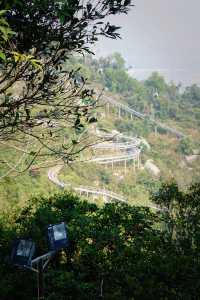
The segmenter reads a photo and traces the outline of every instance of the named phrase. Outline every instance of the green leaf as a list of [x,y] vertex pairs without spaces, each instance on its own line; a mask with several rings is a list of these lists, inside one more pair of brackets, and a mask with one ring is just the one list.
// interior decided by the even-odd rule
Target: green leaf
[[6,57],[5,52],[4,54],[1,50],[0,52],[0,57],[2,60],[6,60]]
[[3,16],[7,11],[8,10],[0,10],[0,16]]
[[65,16],[64,15],[60,15],[59,18],[62,25],[64,25],[65,21]]

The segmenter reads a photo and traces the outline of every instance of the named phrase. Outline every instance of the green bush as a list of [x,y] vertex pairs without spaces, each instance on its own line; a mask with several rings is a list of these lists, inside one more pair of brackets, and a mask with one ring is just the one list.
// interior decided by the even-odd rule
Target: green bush
[[67,224],[70,245],[67,249],[57,255],[51,263],[45,276],[45,299],[50,300],[81,299],[86,300],[100,299],[101,289],[104,299],[112,300],[153,299],[173,299],[199,299],[200,287],[199,271],[200,265],[200,237],[199,233],[200,219],[200,184],[196,184],[186,193],[181,192],[175,183],[163,185],[158,193],[154,195],[153,200],[163,209],[158,213],[153,213],[147,208],[133,207],[123,203],[111,203],[99,208],[94,204],[87,203],[74,196],[67,193],[53,196],[49,198],[42,198],[32,199],[24,209],[13,213],[10,210],[7,216],[1,217],[0,228],[1,249],[0,270],[0,287],[1,299],[5,300],[30,299],[36,299],[36,277],[29,271],[18,270],[7,263],[12,239],[17,235],[33,237],[37,245],[37,255],[47,252],[45,234],[46,226],[50,223],[56,223],[64,220]]
[[177,152],[184,155],[188,155],[192,154],[192,141],[191,143],[190,139],[186,138],[182,139],[181,139],[177,148]]

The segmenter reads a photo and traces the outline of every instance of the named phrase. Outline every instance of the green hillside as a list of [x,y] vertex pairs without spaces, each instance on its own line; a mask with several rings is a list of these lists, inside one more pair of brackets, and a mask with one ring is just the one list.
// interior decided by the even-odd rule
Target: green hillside
[[[137,136],[144,139],[150,146],[149,150],[143,143],[141,147],[141,166],[134,171],[132,162],[127,162],[126,174],[123,163],[115,164],[113,168],[93,163],[75,163],[62,169],[58,175],[59,179],[72,186],[90,186],[107,190],[123,195],[132,204],[149,205],[149,193],[157,191],[162,181],[174,179],[178,182],[181,188],[186,188],[191,182],[195,182],[199,177],[200,173],[199,145],[200,129],[199,116],[200,88],[194,85],[185,89],[173,83],[166,83],[163,77],[154,72],[147,80],[141,82],[130,76],[122,57],[116,53],[111,56],[97,60],[88,57],[71,59],[65,67],[67,70],[80,68],[79,74],[88,77],[87,83],[99,92],[104,89],[103,94],[145,115],[145,119],[133,117],[122,111],[119,119],[118,109],[111,106],[108,113],[102,96],[99,101],[100,106],[97,112],[98,121],[90,130],[95,137],[95,130],[103,130],[107,132],[117,131],[132,137]],[[17,203],[23,204],[30,196],[40,193],[47,194],[60,188],[49,181],[47,176],[48,168],[31,170],[19,175],[15,171],[5,177],[6,169],[0,172],[4,176],[1,180],[0,204],[3,207]],[[185,137],[181,139],[157,126],[151,120],[153,119],[163,123],[183,133]],[[10,161],[15,161],[16,150],[9,151],[2,151],[1,158]],[[145,168],[145,164],[149,159],[160,171],[159,176],[155,176],[152,172]],[[81,160],[87,160],[92,157],[92,152],[87,150],[81,154]],[[115,155],[111,151],[102,153],[97,151],[96,155]],[[92,200],[97,202],[103,199]]]

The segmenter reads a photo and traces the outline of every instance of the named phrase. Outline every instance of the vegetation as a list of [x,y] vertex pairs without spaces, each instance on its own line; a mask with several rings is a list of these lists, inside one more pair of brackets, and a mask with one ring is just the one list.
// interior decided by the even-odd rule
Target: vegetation
[[[163,92],[159,92],[159,96],[155,99],[145,98],[148,93],[146,86],[146,82],[140,82],[128,75],[125,65],[121,64],[120,67],[134,84],[140,87],[138,94],[133,91],[130,97],[134,96],[136,107],[132,103],[125,91],[118,94],[110,94],[126,104],[131,105],[138,110],[144,108],[141,112],[148,114],[148,111],[152,110],[156,116],[166,114],[164,121],[188,135],[185,139],[178,140],[159,129],[154,134],[154,126],[147,119],[143,121],[136,118],[132,120],[125,115],[119,120],[116,114],[110,108],[110,114],[103,114],[103,109],[100,107],[98,111],[98,128],[109,130],[117,130],[126,134],[139,136],[145,138],[151,146],[150,150],[145,149],[145,145],[142,146],[142,166],[149,159],[153,159],[154,163],[158,166],[161,171],[160,178],[153,178],[151,174],[144,170],[138,170],[134,174],[133,169],[130,165],[125,176],[123,165],[115,167],[112,173],[103,167],[87,164],[81,165],[73,164],[73,168],[68,168],[64,169],[59,176],[63,181],[76,186],[84,184],[87,186],[101,187],[124,195],[133,204],[141,204],[150,203],[149,198],[149,192],[158,190],[159,184],[159,180],[163,181],[174,178],[184,190],[192,182],[197,182],[200,174],[198,157],[194,162],[189,163],[185,158],[188,155],[192,155],[195,149],[198,153],[199,145],[199,130],[198,119],[190,116],[197,115],[198,108],[191,106],[190,102],[186,103],[185,91],[177,93],[176,98],[172,99],[172,92],[168,94],[167,98],[169,111],[176,107],[176,109],[173,113],[176,118],[171,119],[171,113],[167,116],[166,111],[162,112],[160,108],[154,107],[152,103],[157,102],[162,104],[162,97],[166,96]],[[18,202],[23,203],[31,196],[40,193],[47,194],[57,187],[48,184],[46,169],[40,168],[41,169],[33,168],[33,171],[27,172],[23,175],[23,179],[19,176],[13,180],[12,174],[14,174],[15,170],[8,174],[3,181],[1,179],[1,188],[0,205],[5,208],[5,194],[7,204],[12,204]],[[103,60],[114,61],[114,59],[103,59],[95,60],[86,56],[84,60],[80,57],[69,59],[63,68],[69,71],[75,69],[80,68],[80,76],[84,75],[88,77],[88,82],[91,82],[93,87],[103,88],[104,69],[99,67]],[[18,161],[17,159],[20,152],[7,152],[8,146],[6,144],[0,153],[3,161],[12,162],[14,167]],[[152,75],[147,81],[153,82],[156,80],[163,82],[158,75]],[[174,84],[167,84],[164,80],[165,92],[171,89],[175,89]],[[87,158],[87,154],[85,151],[81,157],[81,161]],[[118,64],[114,65],[112,71],[114,75]],[[6,168],[2,168],[0,173],[4,176]],[[23,171],[22,167],[16,167],[17,171]],[[46,161],[41,167],[49,166]],[[70,132],[64,135],[70,137]],[[26,188],[23,183],[24,179],[26,182]],[[7,186],[7,182],[10,182],[10,187]],[[94,179],[92,185],[90,178]]]
[[[127,13],[131,5],[131,1],[85,1],[72,0],[68,1],[41,1],[14,0],[10,1],[1,1],[0,10],[6,12],[5,19],[1,18],[1,23],[4,22],[3,32],[1,45],[1,62],[0,85],[0,141],[8,143],[10,142],[22,152],[26,149],[27,158],[24,162],[24,169],[29,168],[38,157],[43,160],[52,156],[54,160],[60,158],[66,161],[73,160],[74,156],[89,144],[87,133],[85,127],[96,120],[93,115],[97,99],[93,91],[85,87],[85,80],[83,76],[78,76],[77,70],[63,70],[63,65],[71,55],[77,53],[82,54],[91,53],[90,46],[96,42],[102,36],[115,39],[119,36],[118,27],[104,20],[107,16],[123,13]],[[1,160],[2,166],[6,164],[6,160]]]
[[73,68],[74,65],[83,69],[83,74],[86,74],[90,82],[103,85],[101,86],[120,97],[122,102],[126,103],[134,109],[146,114],[154,118],[175,123],[179,126],[185,129],[192,127],[199,128],[198,122],[199,118],[199,101],[200,87],[196,85],[193,85],[184,89],[180,84],[176,84],[173,82],[167,83],[163,77],[155,71],[150,77],[143,81],[138,81],[130,75],[124,60],[119,53],[115,53],[105,58],[93,59],[90,55],[84,59],[80,58],[73,59],[66,64],[67,68]]
[[[118,52],[104,58],[92,59],[91,45],[97,42],[100,36],[116,39],[119,35],[118,27],[109,23],[106,18],[112,15],[127,13],[132,4],[130,0],[109,1],[47,0],[40,1],[4,0],[0,2],[0,207],[2,214],[0,218],[0,300],[31,299],[36,299],[36,278],[30,271],[18,269],[11,264],[9,257],[13,239],[17,237],[32,237],[37,245],[37,256],[47,251],[45,233],[47,225],[62,221],[66,222],[69,235],[69,247],[54,257],[45,276],[45,299],[50,300],[79,299],[84,300],[105,299],[109,300],[158,299],[199,299],[200,287],[199,271],[200,267],[200,238],[199,234],[200,220],[200,184],[190,184],[199,180],[200,172],[199,142],[200,134],[200,86],[193,85],[184,89],[172,82],[168,84],[163,77],[155,72],[147,80],[139,81],[131,76],[124,60]],[[127,135],[142,137],[143,142],[141,162],[142,166],[135,171],[131,164],[113,166],[109,169],[94,164],[72,163],[78,156],[82,160],[90,158],[92,150],[87,149],[94,140],[96,128],[107,131],[117,130]],[[60,194],[54,194],[57,187],[49,183],[46,167],[54,166],[61,160],[70,164],[59,175],[61,180],[74,186],[87,185],[110,190],[125,196],[128,203],[114,203],[104,204],[103,199],[84,201],[77,196],[66,191]],[[98,94],[93,90],[104,90],[110,96],[144,114],[145,119],[130,118],[122,112],[120,121],[114,108],[110,107],[109,114],[98,102]],[[168,135],[167,131],[155,126],[154,120],[165,123],[184,132],[185,137],[181,139]],[[153,175],[144,168],[149,158],[159,169],[159,175]],[[169,183],[162,183],[172,178],[176,180]],[[94,123],[89,132],[88,126]]]
[[[159,180],[163,181],[173,178],[179,183],[180,187],[185,189],[190,183],[198,181],[200,173],[199,164],[199,159],[190,163],[186,159],[186,155],[192,155],[195,150],[198,154],[199,144],[199,140],[198,107],[193,105],[190,100],[186,100],[186,91],[180,89],[180,87],[172,83],[168,84],[164,80],[159,74],[153,74],[145,82],[140,82],[130,76],[126,68],[125,63],[119,54],[113,54],[113,56],[97,60],[93,59],[89,56],[81,57],[71,57],[63,66],[63,70],[69,71],[79,69],[79,76],[84,76],[88,78],[88,82],[92,88],[107,89],[106,93],[125,104],[133,107],[133,108],[170,125],[186,134],[186,138],[178,140],[157,128],[157,134],[155,131],[155,127],[148,119],[144,120],[140,120],[136,118],[132,120],[127,116],[122,114],[122,118],[119,120],[113,108],[110,108],[110,114],[104,114],[104,108],[100,107],[95,115],[98,119],[97,127],[101,129],[112,130],[116,130],[132,136],[137,136],[144,137],[151,146],[150,150],[145,149],[145,145],[142,145],[142,166],[148,159],[152,159],[161,171],[159,178],[155,178],[145,170],[138,170],[134,174],[133,169],[130,165],[125,176],[123,165],[115,167],[113,173],[103,167],[87,164],[81,165],[73,164],[73,168],[68,168],[64,169],[59,176],[65,182],[70,183],[75,186],[82,185],[104,188],[122,194],[133,204],[145,204],[150,203],[149,198],[149,192],[157,190],[160,184]],[[6,203],[12,204],[18,202],[23,203],[31,196],[40,193],[47,194],[57,188],[47,183],[47,171],[43,167],[56,164],[45,160],[44,164],[40,165],[40,168],[35,167],[29,172],[25,172],[22,179],[17,176],[13,182],[13,176],[16,172],[22,172],[29,159],[21,166],[17,167],[9,173],[6,172],[7,164],[0,171],[4,179],[1,183],[1,188],[0,205],[5,208],[5,194],[6,196]],[[15,149],[14,151],[7,151],[8,147],[8,142],[5,146],[2,145],[0,154],[2,161],[11,162],[14,168],[18,161],[18,157],[21,152]],[[72,130],[64,133],[65,138],[73,138],[75,140],[80,135],[72,134]],[[115,82],[115,86],[108,87],[106,81]],[[87,159],[87,153],[85,152],[81,155],[81,160]],[[123,72],[123,76],[117,77],[118,72]],[[45,128],[45,130],[57,130],[57,128]],[[30,144],[28,149],[32,150],[32,144]],[[128,78],[129,86],[125,83],[128,81],[124,78]],[[24,179],[26,182],[26,188],[23,184]],[[7,182],[11,182],[8,189]],[[92,185],[90,178],[94,179]]]
[[182,139],[179,144],[177,148],[177,151],[181,153],[182,154],[187,155],[192,154],[192,142],[188,139],[184,138],[186,139]]
[[122,203],[107,204],[101,208],[83,201],[69,194],[54,195],[48,198],[40,198],[32,199],[24,208],[4,216],[1,220],[0,234],[1,238],[1,257],[0,278],[1,298],[6,300],[23,299],[36,299],[36,280],[34,275],[29,271],[18,270],[12,266],[8,266],[8,257],[12,239],[16,236],[31,236],[37,244],[37,255],[46,252],[45,229],[49,223],[54,223],[64,220],[67,224],[70,243],[70,247],[56,256],[51,263],[45,276],[46,299],[102,299],[155,299],[155,294],[157,299],[198,299],[200,290],[199,271],[199,258],[200,185],[194,185],[185,193],[181,192],[175,183],[170,183],[162,186],[159,192],[152,199],[165,210],[158,213],[152,213],[149,209],[141,207],[133,207]]

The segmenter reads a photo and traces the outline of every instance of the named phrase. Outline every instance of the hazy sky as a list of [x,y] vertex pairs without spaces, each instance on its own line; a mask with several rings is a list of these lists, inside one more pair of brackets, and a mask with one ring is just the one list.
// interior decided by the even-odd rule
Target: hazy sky
[[126,60],[128,65],[133,67],[132,72],[136,78],[144,78],[149,75],[152,71],[157,70],[165,76],[168,80],[181,81],[185,84],[196,83],[200,84],[200,0],[138,0],[134,0],[135,7],[133,7],[128,15],[118,16],[111,18],[114,24],[122,26],[121,32],[122,40],[104,40],[96,46],[96,54],[103,56],[116,51],[120,52]]

